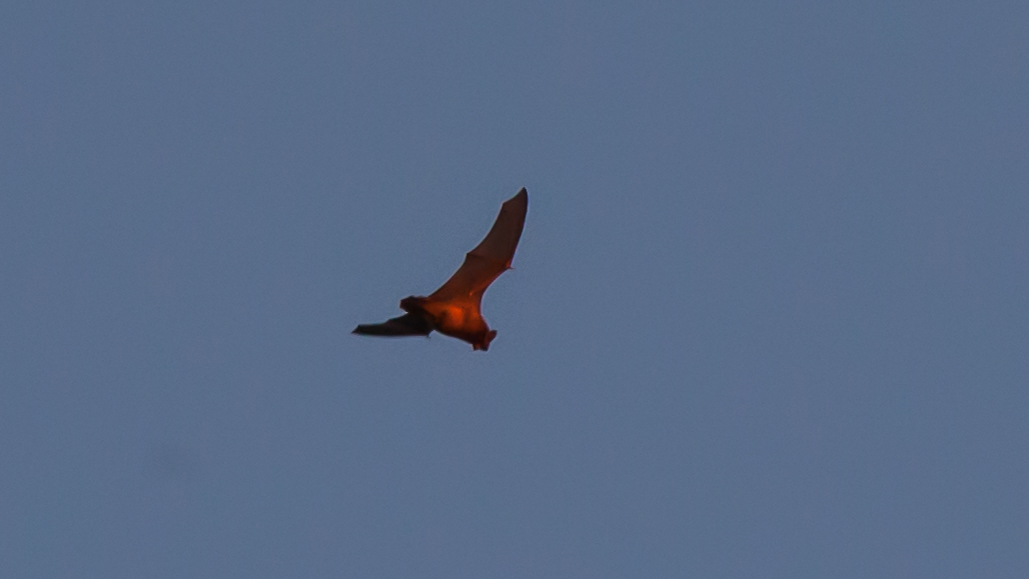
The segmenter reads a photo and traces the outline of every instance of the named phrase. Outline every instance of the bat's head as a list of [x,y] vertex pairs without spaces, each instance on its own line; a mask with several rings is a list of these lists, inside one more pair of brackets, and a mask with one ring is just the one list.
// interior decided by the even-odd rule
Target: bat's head
[[410,313],[423,313],[424,309],[423,304],[426,299],[422,297],[410,296],[401,300],[400,305],[401,309]]
[[481,335],[479,339],[475,342],[473,342],[473,350],[477,350],[488,351],[490,343],[497,335],[497,330],[489,330]]

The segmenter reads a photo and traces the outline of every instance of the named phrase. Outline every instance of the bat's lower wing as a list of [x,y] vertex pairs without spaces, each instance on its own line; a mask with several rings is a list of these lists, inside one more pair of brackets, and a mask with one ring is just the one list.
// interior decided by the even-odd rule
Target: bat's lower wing
[[353,330],[354,334],[377,336],[428,336],[433,329],[431,323],[422,316],[409,313],[379,324],[365,324],[359,325]]
[[527,211],[528,195],[523,187],[516,195],[504,203],[496,220],[485,238],[467,255],[462,265],[446,283],[428,297],[432,300],[443,301],[472,301],[476,303],[481,299],[481,295],[500,274],[509,269],[522,232]]

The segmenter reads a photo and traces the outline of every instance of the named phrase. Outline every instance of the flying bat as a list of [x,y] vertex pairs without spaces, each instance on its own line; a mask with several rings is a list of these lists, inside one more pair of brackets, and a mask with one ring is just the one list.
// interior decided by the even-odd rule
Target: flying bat
[[487,351],[497,332],[489,328],[481,313],[481,301],[484,292],[499,275],[509,269],[522,232],[527,210],[528,198],[526,189],[522,188],[515,196],[503,203],[499,215],[487,235],[472,251],[468,252],[462,265],[441,287],[427,297],[409,296],[400,301],[400,308],[408,313],[379,324],[362,324],[353,329],[354,334],[377,336],[427,336],[434,330],[470,343],[474,350]]

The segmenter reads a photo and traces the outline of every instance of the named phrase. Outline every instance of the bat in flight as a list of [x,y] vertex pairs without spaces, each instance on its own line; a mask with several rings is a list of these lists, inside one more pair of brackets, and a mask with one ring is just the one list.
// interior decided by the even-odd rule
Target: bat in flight
[[498,332],[490,329],[481,314],[481,301],[484,292],[497,277],[511,267],[511,263],[522,232],[529,198],[524,187],[515,196],[503,203],[499,215],[487,235],[472,251],[468,252],[462,265],[441,287],[427,297],[410,296],[400,301],[400,308],[408,313],[379,324],[361,324],[352,331],[356,334],[378,336],[427,336],[434,330],[470,343],[474,350],[486,351]]

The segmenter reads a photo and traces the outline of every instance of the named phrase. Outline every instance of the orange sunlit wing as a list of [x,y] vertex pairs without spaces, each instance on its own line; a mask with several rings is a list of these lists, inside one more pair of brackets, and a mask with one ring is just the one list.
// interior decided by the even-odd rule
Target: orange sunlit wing
[[522,232],[527,210],[527,191],[523,188],[514,197],[503,203],[499,214],[488,234],[473,250],[468,253],[462,265],[446,283],[429,296],[429,300],[472,302],[477,306],[483,293],[500,274],[509,269]]

